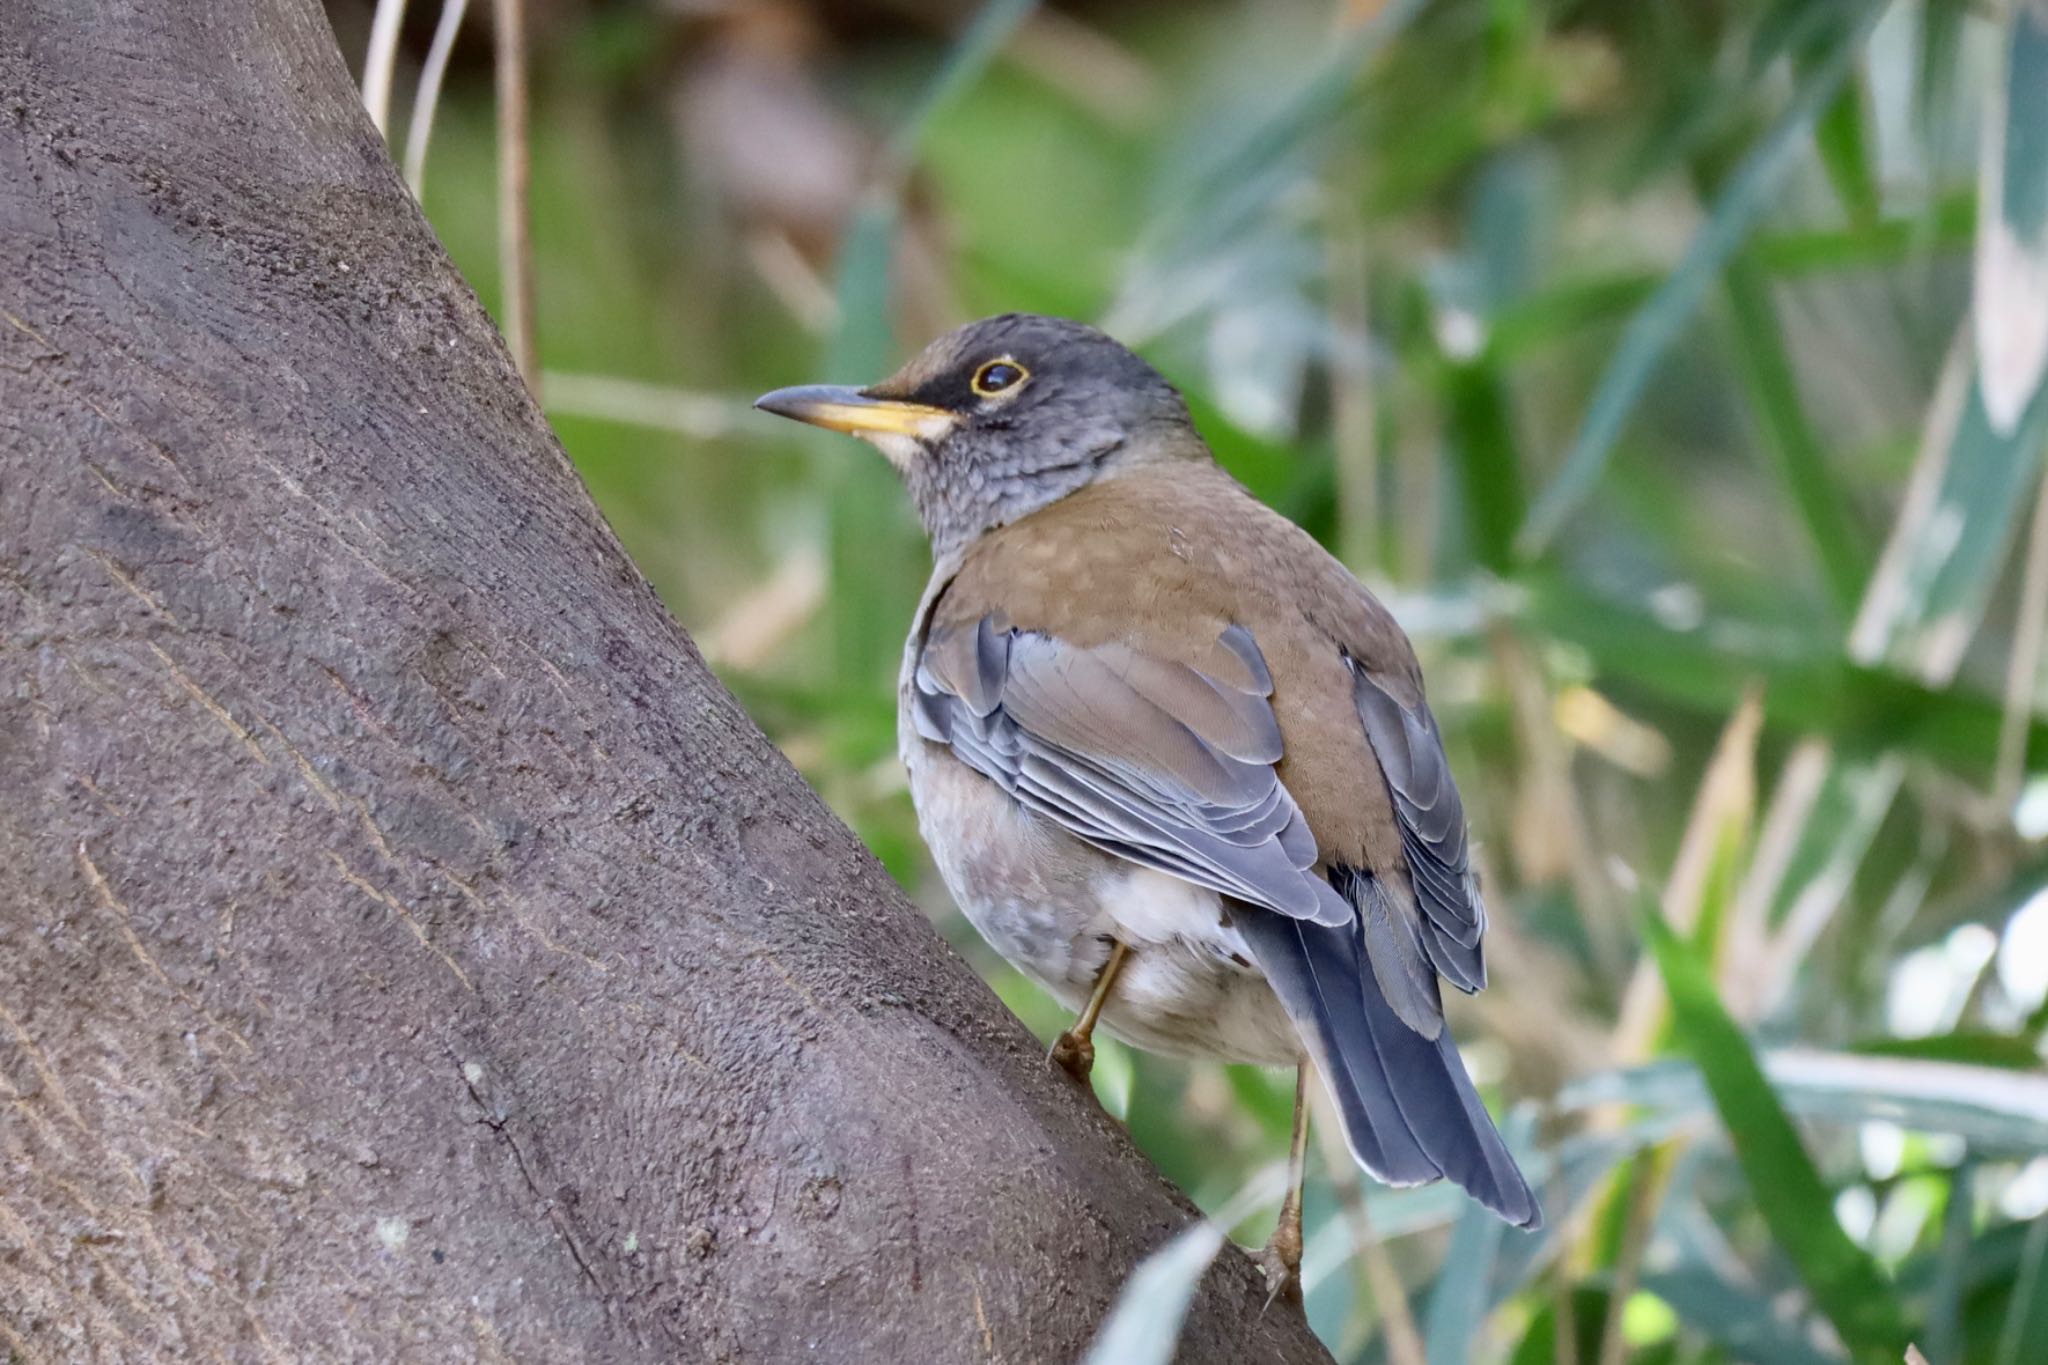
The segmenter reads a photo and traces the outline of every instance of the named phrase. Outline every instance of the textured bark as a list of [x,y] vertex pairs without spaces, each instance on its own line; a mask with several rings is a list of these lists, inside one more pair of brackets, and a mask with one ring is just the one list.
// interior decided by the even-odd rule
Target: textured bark
[[[1073,1360],[1133,1264],[1191,1216],[1091,1102],[1071,1088],[720,688],[603,523],[376,142],[314,0],[0,0],[0,1099],[0,1345],[27,1359]],[[1324,1360],[1297,1315],[1267,1311],[1248,1261],[1230,1252],[1197,1299],[1183,1353],[1193,1360]]]

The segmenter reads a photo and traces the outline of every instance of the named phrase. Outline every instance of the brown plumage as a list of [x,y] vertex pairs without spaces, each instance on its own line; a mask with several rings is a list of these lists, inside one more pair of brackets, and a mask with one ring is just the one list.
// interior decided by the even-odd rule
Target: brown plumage
[[1360,866],[1399,866],[1401,855],[1388,794],[1372,775],[1372,755],[1351,699],[1343,652],[1363,661],[1413,704],[1422,698],[1419,672],[1407,639],[1382,606],[1304,532],[1256,500],[1212,462],[1146,462],[1122,477],[1095,483],[1020,521],[992,531],[973,545],[933,612],[932,627],[943,629],[995,610],[1021,630],[1042,630],[1081,648],[1120,640],[1144,654],[1214,673],[1219,638],[1231,624],[1250,623],[1274,682],[1274,707],[1284,741],[1280,778],[1304,811],[1327,858]]
[[[1229,668],[1220,639],[1233,624],[1248,623],[1272,680],[1271,708],[1282,742],[1275,775],[1306,819],[1323,866],[1377,870],[1393,883],[1402,917],[1420,917],[1405,882],[1408,865],[1393,800],[1355,702],[1356,668],[1403,707],[1423,709],[1422,682],[1411,646],[1386,609],[1306,533],[1259,502],[1210,461],[1161,457],[1089,486],[975,541],[930,613],[927,638],[969,635],[974,624],[993,615],[1012,630],[1042,633],[1078,650],[1113,645],[1217,679]],[[1415,935],[1388,935],[1399,962],[1374,961],[1394,1006],[1411,1025],[1433,1038],[1442,1021],[1431,990],[1404,986],[1427,977],[1419,924]],[[1139,726],[1148,714],[1170,722],[1154,758],[1169,761],[1175,727],[1212,739],[1192,709],[1131,708],[1117,718],[1126,726]]]
[[[1325,1078],[1360,1162],[1396,1184],[1450,1176],[1512,1222],[1534,1225],[1538,1207],[1473,1091],[1442,1020],[1439,978],[1470,991],[1483,987],[1484,906],[1469,867],[1465,820],[1409,642],[1385,608],[1307,534],[1255,500],[1212,461],[1176,392],[1130,352],[1081,325],[1014,315],[960,329],[873,390],[785,389],[761,406],[872,439],[902,470],[935,546],[936,568],[906,645],[900,732],[922,830],[957,901],[997,949],[1083,1015],[1057,1049],[1074,1070],[1085,1071],[1094,1021],[1146,1048],[1276,1064],[1307,1056]],[[1278,1247],[1276,1286],[1293,1275],[1287,1246]]]

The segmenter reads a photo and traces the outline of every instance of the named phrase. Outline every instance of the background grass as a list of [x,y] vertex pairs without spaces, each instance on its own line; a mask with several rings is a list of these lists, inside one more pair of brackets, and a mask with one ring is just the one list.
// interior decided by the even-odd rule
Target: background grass
[[[1835,0],[1511,0],[994,4],[534,0],[534,216],[543,397],[570,452],[639,562],[747,706],[1019,1013],[1048,1037],[1064,1020],[960,921],[928,866],[894,757],[893,669],[927,561],[913,518],[879,459],[746,411],[751,395],[788,382],[873,379],[948,324],[1019,308],[1101,320],[1181,383],[1225,465],[1344,557],[1415,635],[1466,799],[1494,917],[1494,989],[1453,1007],[1470,1064],[1545,1186],[1546,1231],[1506,1232],[1447,1189],[1362,1192],[1342,1163],[1311,1170],[1309,1315],[1343,1361],[1896,1361],[1912,1339],[1933,1362],[2048,1362],[2048,849],[2048,734],[2041,726],[2040,618],[2048,609],[2048,517],[2036,509],[2048,402],[2048,16],[2038,4]],[[1108,1045],[1097,1084],[1157,1164],[1211,1210],[1259,1205],[1255,1176],[1285,1151],[1287,1076],[1162,1061]],[[498,291],[488,15],[463,29],[426,169],[425,209],[488,303]],[[1166,1343],[1201,1243],[1175,1246],[1125,1298],[1120,1339]],[[439,7],[416,0],[403,30],[396,87],[404,110]],[[369,0],[334,0],[345,50],[366,50]],[[1260,1237],[1274,1198],[1230,1231]]]

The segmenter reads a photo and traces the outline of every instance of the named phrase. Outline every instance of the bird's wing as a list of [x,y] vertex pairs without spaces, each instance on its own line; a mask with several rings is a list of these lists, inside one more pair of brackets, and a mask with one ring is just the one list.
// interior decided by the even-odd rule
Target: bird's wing
[[1482,939],[1486,922],[1484,903],[1469,864],[1466,820],[1434,717],[1420,696],[1405,704],[1396,687],[1346,655],[1355,679],[1353,699],[1390,793],[1419,922],[1421,942],[1436,970],[1461,989],[1471,993],[1485,987]]
[[1272,679],[1253,636],[1239,625],[1226,628],[1198,664],[1161,659],[1116,640],[1082,647],[1039,631],[1013,629],[993,614],[931,628],[912,676],[911,711],[920,736],[949,746],[958,758],[1011,793],[1021,804],[1105,851],[1290,918],[1330,925],[1349,924],[1354,910],[1319,871],[1316,839],[1275,769],[1284,747],[1271,704]]

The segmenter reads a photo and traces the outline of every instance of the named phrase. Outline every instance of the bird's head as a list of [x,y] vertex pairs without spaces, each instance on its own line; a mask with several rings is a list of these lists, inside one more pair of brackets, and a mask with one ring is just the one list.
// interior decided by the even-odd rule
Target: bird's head
[[968,324],[935,340],[896,374],[866,388],[818,385],[783,388],[757,399],[758,409],[866,439],[881,450],[904,477],[937,553],[942,555],[985,531],[1028,515],[1095,481],[1138,463],[1206,457],[1180,394],[1147,363],[1106,334],[1080,323],[1030,314],[1009,314]]

